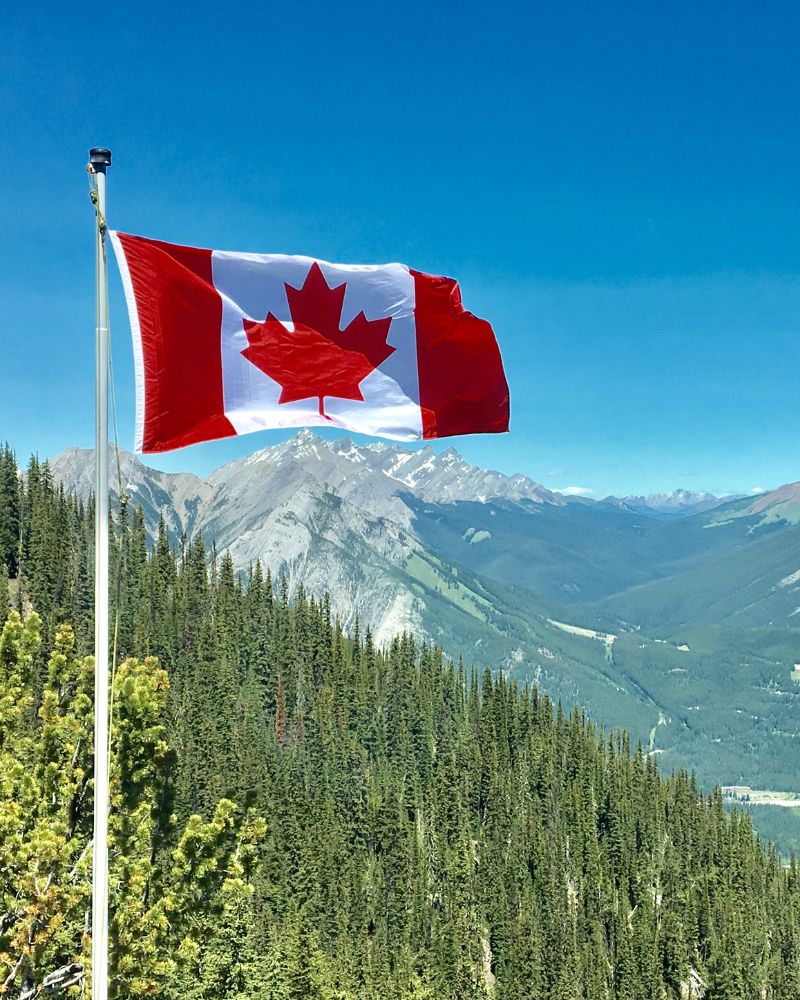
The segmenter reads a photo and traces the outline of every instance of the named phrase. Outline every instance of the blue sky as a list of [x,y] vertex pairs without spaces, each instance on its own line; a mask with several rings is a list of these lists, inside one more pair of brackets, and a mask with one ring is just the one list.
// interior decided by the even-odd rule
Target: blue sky
[[[800,175],[798,11],[793,3],[604,3],[214,4],[198,2],[115,4],[90,9],[49,2],[6,10],[0,70],[0,234],[3,355],[0,430],[23,458],[93,441],[93,237],[84,166],[89,145],[106,144],[115,152],[109,184],[109,222],[119,228],[176,242],[230,249],[304,253],[336,261],[398,261],[460,279],[466,306],[494,323],[513,390],[511,434],[455,440],[468,459],[509,472],[522,471],[554,488],[583,487],[598,496],[684,487],[738,493],[800,479]],[[122,445],[133,442],[133,392],[129,333],[117,275],[112,272],[112,322]],[[160,467],[202,472],[283,436],[265,433],[188,449],[152,462]]]

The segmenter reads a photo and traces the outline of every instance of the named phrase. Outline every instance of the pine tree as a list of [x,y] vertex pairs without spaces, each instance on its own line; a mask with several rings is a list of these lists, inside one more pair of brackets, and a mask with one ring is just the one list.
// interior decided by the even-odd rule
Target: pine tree
[[[32,666],[40,644],[40,621],[34,612],[24,620],[13,611],[0,634],[0,777],[4,804],[0,812],[0,865],[2,869],[4,917],[0,931],[0,969],[7,991],[13,984],[24,990],[37,989],[48,974],[72,966],[77,977],[83,976],[90,948],[84,925],[90,897],[93,661],[75,655],[72,630],[61,627],[49,664],[36,724],[32,724]],[[120,665],[114,683],[115,719],[112,732],[110,833],[110,997],[145,997],[164,988],[175,967],[180,933],[185,937],[180,948],[189,950],[193,936],[217,923],[233,895],[246,896],[256,844],[265,836],[263,820],[238,817],[235,804],[222,800],[209,824],[192,817],[165,866],[153,862],[168,843],[172,818],[165,807],[170,757],[162,715],[168,684],[167,675],[152,662],[128,659]]]
[[19,564],[20,520],[20,484],[16,458],[7,442],[0,449],[0,565],[4,565],[9,578],[16,578]]

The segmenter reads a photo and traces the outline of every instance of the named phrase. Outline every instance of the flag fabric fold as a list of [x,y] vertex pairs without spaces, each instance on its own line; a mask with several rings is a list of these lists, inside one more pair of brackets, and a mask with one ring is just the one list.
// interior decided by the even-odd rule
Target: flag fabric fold
[[125,290],[132,331],[136,374],[136,451],[152,453],[261,429],[324,426],[400,440],[507,431],[510,395],[492,326],[464,309],[458,284],[453,279],[428,275],[401,265],[338,265],[307,257],[205,250],[110,232]]

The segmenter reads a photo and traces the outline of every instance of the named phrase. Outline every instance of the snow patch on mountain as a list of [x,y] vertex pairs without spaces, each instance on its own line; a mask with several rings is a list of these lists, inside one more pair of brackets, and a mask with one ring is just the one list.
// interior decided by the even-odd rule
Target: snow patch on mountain
[[791,586],[800,583],[800,569],[780,580],[778,585],[783,588]]

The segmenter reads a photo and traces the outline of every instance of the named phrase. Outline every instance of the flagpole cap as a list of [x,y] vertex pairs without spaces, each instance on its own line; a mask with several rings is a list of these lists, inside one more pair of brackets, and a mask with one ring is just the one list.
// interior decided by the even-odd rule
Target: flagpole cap
[[89,150],[89,162],[96,172],[104,172],[111,164],[112,155],[111,150],[103,147],[94,147]]

